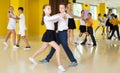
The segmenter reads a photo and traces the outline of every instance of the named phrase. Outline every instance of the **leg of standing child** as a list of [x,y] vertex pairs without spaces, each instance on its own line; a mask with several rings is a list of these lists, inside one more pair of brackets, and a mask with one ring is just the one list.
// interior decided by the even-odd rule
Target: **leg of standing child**
[[[26,44],[26,50],[28,50],[30,49],[30,46],[28,41],[26,37],[27,36],[22,36],[23,39]],[[27,49],[27,48],[28,48],[29,49]]]
[[16,34],[15,30],[12,30],[13,38],[13,43],[15,47],[16,44]]
[[20,39],[21,35],[19,34],[18,33],[17,41],[17,45],[19,48]]

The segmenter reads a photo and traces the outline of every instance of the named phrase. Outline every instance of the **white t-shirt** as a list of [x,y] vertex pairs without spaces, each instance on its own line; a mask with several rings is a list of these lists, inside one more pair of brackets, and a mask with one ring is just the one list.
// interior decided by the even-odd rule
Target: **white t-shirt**
[[24,14],[20,14],[19,19],[20,17],[19,22],[20,31],[21,30],[26,30],[25,19],[25,18]]
[[54,23],[57,22],[60,17],[60,15],[58,14],[51,16],[44,16],[44,21],[46,28],[46,29],[50,30],[54,30],[55,26],[54,28]]

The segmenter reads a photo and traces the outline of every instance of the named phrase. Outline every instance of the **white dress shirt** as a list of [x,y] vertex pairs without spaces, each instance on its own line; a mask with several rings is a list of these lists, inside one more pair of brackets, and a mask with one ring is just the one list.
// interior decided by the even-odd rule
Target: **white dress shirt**
[[58,23],[58,31],[68,30],[68,14],[64,13],[66,15],[67,19],[66,20],[61,17],[59,18]]

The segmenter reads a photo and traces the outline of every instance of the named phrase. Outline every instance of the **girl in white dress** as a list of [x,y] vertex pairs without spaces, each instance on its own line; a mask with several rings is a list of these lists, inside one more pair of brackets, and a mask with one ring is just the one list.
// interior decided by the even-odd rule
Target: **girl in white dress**
[[9,19],[7,28],[8,30],[8,32],[4,42],[5,46],[8,46],[7,42],[11,34],[13,34],[13,38],[12,36],[13,40],[13,46],[14,44],[13,48],[17,48],[16,43],[16,31],[15,33],[16,27],[16,20],[17,16],[15,15],[13,11],[14,11],[14,8],[11,6],[10,5],[8,12],[9,10],[8,17]]

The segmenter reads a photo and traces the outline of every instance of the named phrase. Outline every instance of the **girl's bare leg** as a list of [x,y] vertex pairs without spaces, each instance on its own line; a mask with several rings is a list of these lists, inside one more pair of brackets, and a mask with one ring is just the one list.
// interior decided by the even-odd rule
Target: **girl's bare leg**
[[7,42],[11,34],[11,30],[9,30],[5,39],[5,42]]
[[95,31],[96,32],[99,28],[101,26],[98,26]]
[[24,42],[25,42],[27,47],[30,46],[26,37],[26,36],[21,37],[23,38]]
[[17,45],[19,45],[20,41],[21,34],[20,36],[18,33],[17,41]]
[[12,30],[13,38],[13,44],[16,45],[16,34],[15,30]]
[[70,29],[68,29],[68,44],[70,44],[70,33],[71,33]]
[[72,43],[74,42],[74,29],[71,29],[71,31]]
[[56,57],[58,64],[58,69],[61,71],[65,71],[64,67],[61,65],[60,56],[60,48],[58,44],[55,42],[53,41],[48,44],[55,48],[56,52]]
[[41,53],[45,51],[48,46],[48,43],[44,42],[43,41],[42,47],[32,55],[32,58],[36,58],[36,56],[37,56]]
[[53,41],[48,44],[53,47],[56,51],[56,57],[58,64],[58,66],[61,65],[60,58],[60,48],[58,44],[55,42]]

